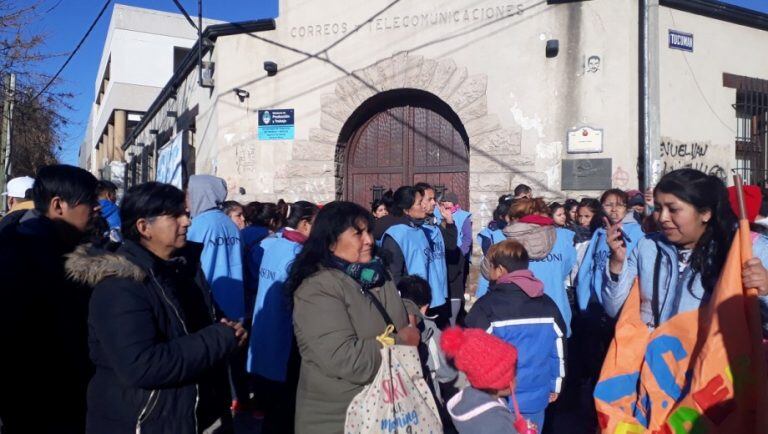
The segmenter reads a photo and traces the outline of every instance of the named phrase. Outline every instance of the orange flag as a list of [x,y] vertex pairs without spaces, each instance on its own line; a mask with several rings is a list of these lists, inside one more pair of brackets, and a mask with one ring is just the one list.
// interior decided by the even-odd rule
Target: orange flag
[[640,318],[640,298],[639,287],[636,281],[623,308],[594,393],[600,428],[604,434],[674,434],[691,433],[768,434],[768,391],[767,368],[761,342],[760,316],[755,291],[743,290],[741,274],[743,262],[751,257],[751,241],[748,224],[742,221],[709,303],[696,310],[677,314],[651,333]]

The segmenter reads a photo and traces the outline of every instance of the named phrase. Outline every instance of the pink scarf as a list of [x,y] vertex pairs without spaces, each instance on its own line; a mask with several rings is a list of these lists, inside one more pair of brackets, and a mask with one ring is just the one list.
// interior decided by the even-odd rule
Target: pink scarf
[[497,280],[497,284],[512,283],[520,287],[529,297],[534,298],[542,296],[544,293],[543,289],[545,284],[536,278],[530,270],[526,269],[524,270],[517,270],[502,276]]
[[536,224],[542,226],[547,226],[554,225],[554,220],[549,217],[545,216],[535,215],[528,215],[517,220],[522,223],[529,223]]
[[289,228],[285,228],[283,232],[283,238],[284,238],[290,241],[295,242],[299,244],[304,244],[308,237],[296,230]]

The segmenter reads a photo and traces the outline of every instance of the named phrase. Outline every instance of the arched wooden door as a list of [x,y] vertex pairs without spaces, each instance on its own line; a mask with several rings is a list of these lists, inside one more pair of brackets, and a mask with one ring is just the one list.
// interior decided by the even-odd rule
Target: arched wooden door
[[440,190],[454,191],[457,195],[463,208],[469,209],[468,179],[469,165],[467,145],[461,134],[446,117],[426,107],[408,105],[388,108],[373,115],[352,134],[347,146],[347,157],[345,161],[345,180],[344,197],[369,208],[374,196],[374,189],[396,189],[403,185],[412,185],[418,182],[428,182]]

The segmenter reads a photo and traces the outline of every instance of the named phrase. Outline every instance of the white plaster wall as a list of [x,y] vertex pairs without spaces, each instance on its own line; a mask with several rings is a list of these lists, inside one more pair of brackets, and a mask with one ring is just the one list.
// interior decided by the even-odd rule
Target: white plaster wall
[[110,80],[116,82],[158,87],[162,88],[174,72],[174,47],[191,47],[195,41],[193,40],[121,29],[116,29],[112,39]]
[[[500,160],[473,155],[471,172],[494,171],[499,177],[472,185],[472,206],[490,209],[499,195],[512,189],[519,182],[531,183],[539,193],[555,196],[560,192],[560,160],[565,157],[566,130],[586,124],[605,130],[605,152],[587,157],[613,158],[613,168],[626,171],[628,182],[618,186],[628,188],[636,186],[637,131],[636,120],[636,8],[631,0],[599,0],[578,4],[549,6],[540,1],[425,1],[403,0],[386,9],[390,2],[382,0],[363,2],[284,0],[275,31],[257,34],[269,42],[246,35],[221,38],[216,47],[219,129],[219,162],[219,169],[260,199],[274,199],[281,194],[329,199],[326,189],[333,189],[333,149],[319,149],[314,163],[302,163],[302,177],[287,187],[277,180],[298,141],[312,141],[312,131],[322,126],[337,126],[344,122],[320,112],[324,96],[333,93],[339,80],[355,71],[402,52],[435,60],[450,59],[470,76],[486,76],[487,124],[467,128],[500,127],[518,132],[520,152]],[[256,141],[256,111],[260,108],[294,108],[296,112],[296,142]],[[445,12],[459,10],[459,22],[404,28],[402,18]],[[585,57],[594,54],[602,56],[601,72],[587,76],[584,71]],[[546,39],[560,39],[560,54],[554,59],[545,58]],[[261,65],[264,60],[274,61],[281,67],[277,77],[266,77]],[[241,103],[230,90],[236,87],[250,91],[250,98]],[[482,17],[489,8],[494,17],[474,20],[478,9]],[[346,35],[345,39],[316,57],[309,57],[333,44]],[[358,23],[364,23],[357,33],[351,33]],[[519,12],[523,13],[507,16],[506,11]],[[464,12],[470,13],[469,21],[464,20]],[[570,192],[577,196],[591,192]],[[502,7],[503,17],[495,12]],[[311,26],[314,36],[307,36]]]
[[[723,72],[755,78],[768,79],[768,58],[765,54],[768,43],[768,32],[748,27],[715,20],[689,13],[662,7],[659,12],[660,35],[661,129],[663,147],[662,155],[668,169],[689,165],[702,170],[726,174],[726,181],[730,181],[730,169],[735,166],[736,115],[732,105],[736,103],[736,89],[723,87]],[[694,34],[694,51],[690,53],[668,48],[668,29]],[[688,155],[668,155],[669,149],[675,154],[679,150]]]

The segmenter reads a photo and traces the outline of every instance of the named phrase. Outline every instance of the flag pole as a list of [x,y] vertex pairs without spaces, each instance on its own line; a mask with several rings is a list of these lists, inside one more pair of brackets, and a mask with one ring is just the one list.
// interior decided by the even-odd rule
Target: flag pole
[[[752,346],[752,369],[757,381],[756,400],[758,409],[768,409],[768,393],[760,388],[767,384],[765,356],[762,343],[762,325],[758,299],[758,292],[756,288],[744,288],[745,298],[745,308]],[[741,262],[743,263],[752,258],[752,243],[743,190],[743,182],[740,175],[734,173],[734,181],[739,209],[739,237],[741,252]],[[755,423],[756,432],[768,432],[768,420],[765,411],[757,411]]]
[[[743,190],[743,182],[741,176],[735,173],[733,176],[739,211],[739,232],[741,251],[741,257],[742,263],[752,258],[752,243]],[[757,289],[753,288],[747,288],[746,293],[748,297],[755,296],[755,303],[757,303]]]

